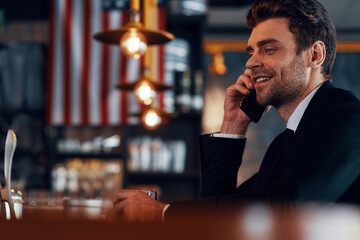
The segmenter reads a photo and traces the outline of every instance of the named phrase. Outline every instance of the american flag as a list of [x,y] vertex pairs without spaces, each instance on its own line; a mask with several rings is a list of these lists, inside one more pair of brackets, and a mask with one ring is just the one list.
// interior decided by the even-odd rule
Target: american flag
[[[136,100],[133,93],[121,91],[115,88],[116,84],[136,81],[139,77],[143,59],[136,60],[127,58],[122,54],[118,46],[105,44],[94,40],[92,36],[96,33],[104,30],[118,28],[125,25],[128,20],[127,10],[105,10],[102,6],[102,0],[52,0],[49,28],[49,43],[47,89],[47,123],[51,125],[108,125],[135,124],[139,122],[136,118],[128,116],[132,113],[138,113],[141,107]],[[159,46],[157,57],[158,76],[157,81],[164,82],[164,46]],[[159,8],[158,15],[158,28],[165,30],[165,8]],[[156,102],[162,107],[162,93]]]

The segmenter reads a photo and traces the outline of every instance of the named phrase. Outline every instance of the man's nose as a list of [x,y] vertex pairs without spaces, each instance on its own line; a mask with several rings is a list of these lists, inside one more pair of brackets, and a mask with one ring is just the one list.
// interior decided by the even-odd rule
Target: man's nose
[[258,68],[263,67],[263,61],[262,63],[260,56],[259,58],[258,54],[253,53],[253,54],[248,60],[246,64],[246,68],[250,69],[254,69]]

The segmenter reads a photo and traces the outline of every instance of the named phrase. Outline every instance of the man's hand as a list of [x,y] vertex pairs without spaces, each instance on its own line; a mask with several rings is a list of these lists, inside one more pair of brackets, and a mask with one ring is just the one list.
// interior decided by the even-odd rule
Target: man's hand
[[253,89],[255,84],[250,77],[250,70],[246,68],[244,74],[240,75],[235,84],[234,84],[227,88],[225,96],[224,109],[224,117],[220,133],[237,134],[245,134],[246,131],[251,121],[250,119],[239,107],[240,102],[244,99],[244,97],[250,93],[249,89]]
[[162,221],[162,212],[166,204],[160,202],[153,199],[149,196],[143,191],[139,190],[119,190],[113,200],[113,206],[116,213],[123,217],[126,221],[135,222]]

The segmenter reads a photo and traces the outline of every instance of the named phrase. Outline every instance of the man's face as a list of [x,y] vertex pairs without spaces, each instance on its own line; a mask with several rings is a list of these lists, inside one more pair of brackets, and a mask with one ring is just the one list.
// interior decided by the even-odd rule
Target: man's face
[[271,105],[277,108],[293,102],[303,95],[306,89],[309,78],[309,72],[306,66],[305,58],[306,54],[303,52],[298,55],[296,54],[297,46],[294,34],[290,32],[288,20],[284,18],[273,18],[260,23],[254,28],[248,42],[247,50],[249,54],[249,59],[245,67],[251,70],[251,79],[256,82],[255,86],[257,93],[257,101],[263,105]]

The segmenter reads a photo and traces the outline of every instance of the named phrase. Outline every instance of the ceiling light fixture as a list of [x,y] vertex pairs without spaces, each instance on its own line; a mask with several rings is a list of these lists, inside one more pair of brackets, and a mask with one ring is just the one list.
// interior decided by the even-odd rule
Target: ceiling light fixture
[[157,82],[156,82],[149,77],[149,68],[145,67],[144,66],[143,73],[139,79],[134,82],[130,83],[126,83],[117,85],[116,87],[121,90],[128,91],[134,91],[136,96],[140,102],[144,103],[145,105],[149,105],[153,103],[155,97],[157,92],[168,90],[175,89],[175,85],[167,85]]
[[161,124],[162,120],[159,112],[156,110],[152,108],[150,108],[146,110],[142,113],[142,122],[143,122],[145,127],[150,129],[154,129],[158,127]]
[[137,113],[131,113],[131,116],[135,117],[139,117],[144,126],[150,130],[155,129],[161,124],[163,124],[167,122],[169,118],[172,118],[177,116],[177,114],[173,113],[168,113],[161,110],[153,107],[154,106],[144,106],[146,107],[139,112]]
[[131,0],[131,7],[129,11],[129,22],[122,28],[106,30],[95,34],[94,38],[99,41],[110,44],[119,44],[124,54],[127,56],[137,59],[144,54],[147,48],[147,45],[154,45],[161,44],[165,43],[174,39],[174,35],[170,33],[165,31],[145,28],[140,21],[140,0]]

